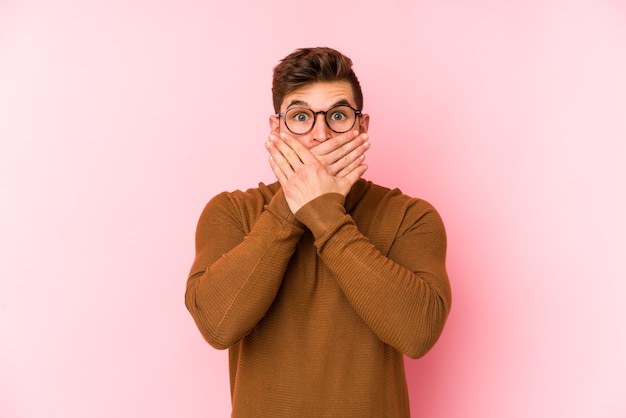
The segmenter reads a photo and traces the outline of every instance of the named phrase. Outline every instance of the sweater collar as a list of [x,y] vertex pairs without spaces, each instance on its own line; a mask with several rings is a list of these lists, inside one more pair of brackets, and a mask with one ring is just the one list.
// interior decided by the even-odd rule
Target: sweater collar
[[344,205],[346,212],[350,213],[357,205],[361,200],[367,191],[371,186],[371,182],[362,178],[355,183],[350,191],[346,197]]

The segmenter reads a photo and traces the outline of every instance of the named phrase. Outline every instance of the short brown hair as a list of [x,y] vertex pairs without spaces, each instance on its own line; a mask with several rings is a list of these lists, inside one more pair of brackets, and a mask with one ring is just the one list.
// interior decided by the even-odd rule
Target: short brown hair
[[280,107],[285,97],[297,89],[314,82],[346,81],[351,84],[355,101],[358,111],[363,109],[363,96],[359,82],[352,68],[352,62],[350,58],[331,48],[325,47],[307,48],[298,49],[284,58],[274,69],[272,91],[274,109],[276,113],[280,113]]

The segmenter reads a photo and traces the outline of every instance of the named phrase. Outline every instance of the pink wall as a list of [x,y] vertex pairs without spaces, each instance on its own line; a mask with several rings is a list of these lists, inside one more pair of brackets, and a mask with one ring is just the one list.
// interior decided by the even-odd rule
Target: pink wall
[[439,208],[449,232],[449,266],[454,294],[453,312],[439,344],[423,360],[406,362],[414,416],[431,418],[626,417],[626,263],[626,8],[622,0],[540,1],[385,1],[384,7],[361,1],[263,2],[148,1],[2,0],[0,10],[0,416],[10,418],[71,417],[227,417],[229,405],[226,353],[208,348],[182,305],[185,279],[193,257],[193,235],[199,211],[213,194],[272,180],[263,144],[268,132],[271,71],[278,59],[300,46],[330,45],[353,57],[364,88],[372,141],[367,178],[429,200]]

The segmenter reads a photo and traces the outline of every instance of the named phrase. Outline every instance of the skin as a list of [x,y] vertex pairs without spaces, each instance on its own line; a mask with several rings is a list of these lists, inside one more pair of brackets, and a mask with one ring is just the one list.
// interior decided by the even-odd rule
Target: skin
[[[369,115],[363,114],[359,116],[353,130],[340,134],[333,132],[324,121],[324,116],[320,113],[312,130],[305,135],[295,135],[288,131],[282,118],[274,115],[270,116],[270,135],[265,145],[268,152],[271,169],[282,186],[288,206],[294,214],[303,206],[312,200],[326,193],[339,193],[345,197],[356,182],[360,179],[368,168],[364,163],[365,153],[370,147],[368,134]],[[308,107],[314,111],[327,110],[341,101],[347,101],[352,107],[356,108],[351,85],[343,80],[332,82],[315,82],[296,90],[284,98],[280,111],[283,112],[295,103]]]

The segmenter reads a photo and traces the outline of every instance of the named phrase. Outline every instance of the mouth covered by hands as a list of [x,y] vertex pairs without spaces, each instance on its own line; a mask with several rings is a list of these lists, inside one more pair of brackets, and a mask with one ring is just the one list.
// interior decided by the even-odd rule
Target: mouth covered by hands
[[288,206],[294,215],[303,205],[326,193],[339,193],[345,197],[356,182],[360,179],[368,168],[364,163],[365,153],[370,147],[369,139],[367,134],[355,130],[334,136],[309,149],[293,136],[273,131],[265,145],[270,155],[269,160],[271,168],[283,189]]

